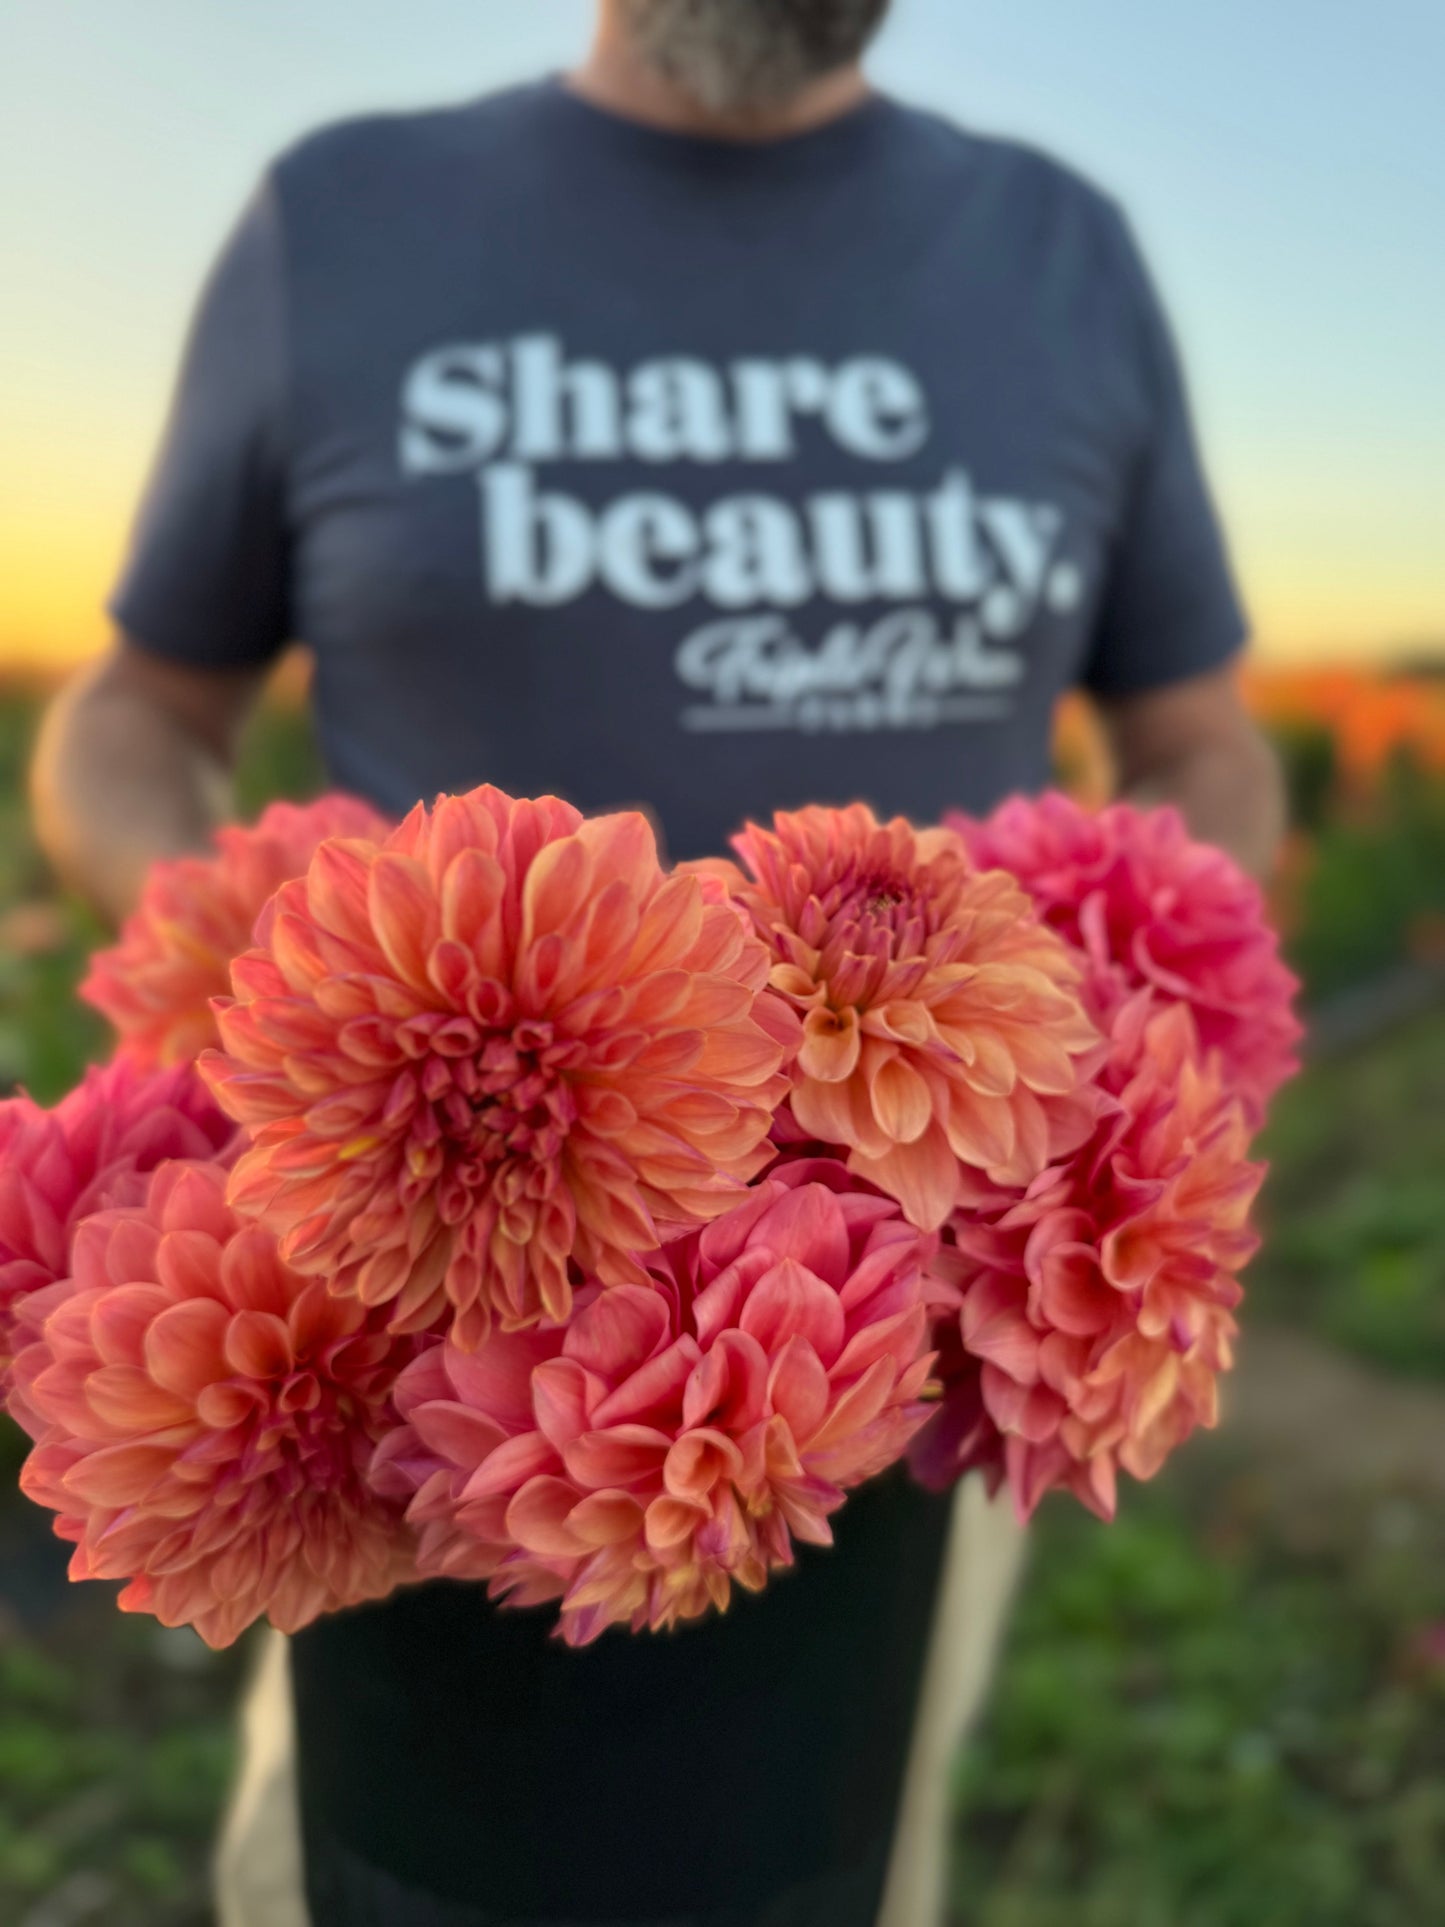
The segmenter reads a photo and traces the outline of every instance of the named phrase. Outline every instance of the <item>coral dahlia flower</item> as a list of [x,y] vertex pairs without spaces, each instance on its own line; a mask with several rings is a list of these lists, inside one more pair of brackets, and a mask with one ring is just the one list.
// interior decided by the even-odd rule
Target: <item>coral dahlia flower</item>
[[118,1600],[123,1610],[149,1612],[168,1625],[192,1624],[211,1646],[225,1646],[262,1615],[281,1631],[294,1632],[327,1610],[381,1596],[410,1574],[409,1540],[399,1508],[372,1492],[365,1475],[371,1452],[391,1422],[388,1394],[415,1341],[394,1338],[355,1301],[341,1301],[285,1267],[268,1232],[236,1219],[224,1200],[226,1173],[218,1166],[170,1162],[152,1176],[144,1205],[99,1213],[79,1228],[70,1277],[38,1294],[39,1334],[15,1361],[20,1417],[37,1441],[20,1474],[23,1491],[57,1513],[56,1535],[75,1544],[70,1577],[128,1580]]
[[229,826],[217,831],[215,855],[182,857],[152,865],[138,906],[124,924],[118,943],[95,954],[79,995],[106,1016],[118,1032],[120,1053],[145,1066],[189,1062],[218,1041],[210,999],[230,992],[230,962],[250,944],[257,916],[280,883],[303,873],[318,843],[330,836],[381,838],[391,826],[357,798],[335,793],[304,805],[272,803],[253,826]]
[[981,823],[962,816],[949,817],[979,864],[1007,869],[1033,895],[1046,921],[1088,957],[1092,1007],[1104,1022],[1131,991],[1146,985],[1161,999],[1188,1003],[1204,1049],[1220,1052],[1226,1084],[1243,1099],[1252,1121],[1260,1123],[1269,1098],[1298,1068],[1295,1050],[1302,1030],[1291,1008],[1299,983],[1281,960],[1261,890],[1223,851],[1191,840],[1180,814],[1172,808],[1141,810],[1120,802],[1095,813],[1056,791],[1035,799],[1014,796]]
[[561,1599],[560,1635],[582,1645],[611,1625],[661,1628],[728,1604],[734,1584],[753,1591],[793,1559],[793,1540],[830,1544],[830,1519],[849,1488],[894,1464],[932,1408],[919,1401],[930,1368],[922,1272],[937,1243],[908,1226],[892,1200],[856,1189],[839,1163],[794,1164],[725,1216],[657,1253],[649,1285],[582,1289],[568,1326],[497,1335],[475,1354],[446,1343],[428,1347],[399,1379],[396,1402],[405,1422],[379,1449],[372,1474],[381,1491],[409,1498],[422,1573],[489,1579],[491,1593],[519,1605]]
[[51,1110],[22,1095],[0,1102],[0,1395],[7,1381],[11,1356],[19,1342],[14,1326],[31,1294],[68,1274],[74,1229],[82,1219],[108,1205],[135,1203],[144,1193],[146,1176],[165,1159],[215,1159],[233,1141],[235,1129],[219,1110],[191,1066],[153,1073],[124,1060],[88,1072],[81,1083]]
[[1022,1185],[1087,1132],[1088,1111],[1076,1098],[1100,1040],[1079,1002],[1079,968],[1064,944],[1040,923],[1025,892],[1006,875],[976,871],[959,837],[945,829],[917,830],[901,817],[881,825],[865,805],[843,809],[810,808],[776,817],[770,830],[751,824],[732,841],[749,874],[730,864],[702,866],[723,877],[772,952],[771,986],[802,1015],[803,1042],[793,1067],[792,1121],[805,1138],[847,1148],[849,1169],[896,1197],[913,1223],[927,1230],[940,1227],[961,1200],[965,1167],[977,1167],[1000,1185]]
[[421,1331],[449,1314],[458,1344],[476,1346],[497,1316],[506,1330],[568,1315],[574,1265],[608,1286],[647,1279],[638,1259],[666,1234],[721,1214],[770,1156],[766,1139],[795,1025],[764,989],[768,958],[718,886],[661,870],[650,826],[635,812],[587,820],[556,798],[517,801],[489,786],[415,811],[382,845],[334,841],[321,845],[305,878],[283,886],[258,933],[261,946],[233,966],[235,1000],[219,1008],[224,1051],[203,1065],[221,1103],[254,1134],[233,1179],[232,1199],[280,1233],[287,1261],[370,1304],[391,1303],[394,1328]]
[[977,1466],[996,1484],[1005,1472],[1018,1509],[1026,1518],[1050,1487],[1066,1487],[1103,1517],[1113,1516],[1117,1472],[1147,1480],[1194,1427],[1217,1422],[1217,1377],[1231,1366],[1240,1271],[1259,1243],[1246,1221],[1264,1169],[1247,1161],[1250,1129],[1242,1104],[1225,1088],[1218,1056],[1201,1057],[1189,1011],[1179,1003],[1160,1010],[1139,992],[1116,1018],[1115,1104],[1084,1153],[1041,1174],[1021,1196],[985,1200],[955,1218],[934,1272],[952,1275],[958,1308],[939,1330],[942,1409],[911,1455],[916,1475],[935,1487]]

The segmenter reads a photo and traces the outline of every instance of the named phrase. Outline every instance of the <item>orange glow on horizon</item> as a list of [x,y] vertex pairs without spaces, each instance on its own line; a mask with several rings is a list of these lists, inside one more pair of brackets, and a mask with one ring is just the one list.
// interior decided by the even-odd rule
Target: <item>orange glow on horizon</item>
[[[7,557],[0,581],[0,669],[65,667],[94,652],[107,631],[104,605],[122,560],[131,505],[111,500],[78,505],[63,516],[5,511]],[[1281,583],[1244,591],[1255,620],[1255,657],[1264,663],[1379,662],[1403,656],[1445,655],[1445,622],[1427,584],[1363,581],[1356,567],[1331,595],[1321,576],[1293,591]]]
[[[122,561],[146,463],[137,453],[149,431],[150,403],[137,396],[133,407],[119,412],[84,462],[74,453],[83,440],[69,419],[49,446],[26,434],[31,451],[0,477],[0,517],[4,554],[0,575],[0,670],[63,668],[93,653],[106,636],[105,602]],[[1326,541],[1328,530],[1314,530],[1310,541],[1267,533],[1256,525],[1257,504],[1225,505],[1246,603],[1253,620],[1255,658],[1264,663],[1383,662],[1404,656],[1445,656],[1445,558],[1437,546],[1408,539],[1392,554],[1388,546]]]

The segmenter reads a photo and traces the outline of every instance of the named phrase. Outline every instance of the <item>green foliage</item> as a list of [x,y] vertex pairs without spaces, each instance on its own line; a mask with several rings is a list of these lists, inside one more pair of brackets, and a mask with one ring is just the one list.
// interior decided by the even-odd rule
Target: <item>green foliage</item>
[[1227,1488],[1207,1506],[1167,1491],[1130,1494],[1121,1520],[1107,1532],[1060,1501],[1046,1506],[992,1716],[962,1765],[959,1789],[963,1817],[954,1880],[956,1919],[970,1927],[1415,1927],[1445,1908],[1445,1666],[1427,1657],[1417,1635],[1445,1605],[1439,1560],[1377,1540],[1327,1554],[1290,1554],[1270,1539]]
[[248,729],[240,754],[236,780],[238,805],[242,816],[249,821],[276,797],[303,799],[320,793],[324,785],[324,773],[309,712],[306,708],[267,705],[260,709]]
[[1270,732],[1282,765],[1289,802],[1290,821],[1297,827],[1314,833],[1324,827],[1333,804],[1338,774],[1338,762],[1335,739],[1325,724],[1300,722],[1276,724]]
[[1265,1247],[1248,1275],[1251,1308],[1258,1314],[1301,1322],[1333,1341],[1394,1370],[1445,1377],[1445,1014],[1433,1013],[1399,1029],[1367,1048],[1319,1065],[1281,1095],[1260,1149],[1272,1166],[1260,1205]]
[[1365,981],[1395,964],[1410,951],[1412,931],[1422,918],[1445,916],[1445,783],[1430,779],[1405,755],[1392,763],[1375,806],[1364,820],[1330,822],[1318,833],[1313,863],[1303,887],[1300,926],[1290,943],[1291,959],[1302,976],[1312,1002]]
[[211,1918],[206,1892],[210,1837],[234,1761],[230,1711],[243,1654],[210,1655],[190,1634],[163,1633],[151,1621],[116,1614],[109,1588],[87,1587],[70,1592],[43,1632],[27,1635],[7,1620],[0,1634],[0,1921],[20,1921],[38,1898],[66,1880],[84,1880],[104,1899],[92,1915],[113,1927],[199,1927]]

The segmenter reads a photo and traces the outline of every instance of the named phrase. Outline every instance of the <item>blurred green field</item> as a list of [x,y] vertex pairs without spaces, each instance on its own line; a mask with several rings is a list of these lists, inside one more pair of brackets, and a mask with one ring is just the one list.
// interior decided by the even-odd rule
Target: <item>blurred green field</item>
[[[1148,1490],[1131,1490],[1111,1531],[1059,1501],[1045,1507],[993,1710],[959,1770],[956,1918],[961,1927],[1414,1927],[1445,1917],[1445,1524],[1430,1496],[1391,1488],[1296,1512],[1263,1489],[1246,1441],[1224,1430]],[[230,1713],[246,1654],[210,1655],[195,1639],[115,1614],[103,1587],[68,1588],[42,1516],[13,1493],[20,1435],[4,1429],[0,1522],[0,1922],[25,1927],[56,1919],[115,1927],[202,1927],[209,1838],[231,1763]],[[1310,1071],[1282,1098],[1268,1136],[1267,1249],[1250,1276],[1246,1321],[1284,1322],[1417,1384],[1445,1379],[1445,1010],[1442,1006]],[[1415,954],[1445,911],[1445,784],[1392,768],[1373,807],[1334,815],[1317,743],[1290,763],[1312,854],[1291,911],[1293,952],[1316,993],[1335,993]],[[28,829],[21,785],[36,702],[0,691],[0,1084],[53,1100],[104,1041],[71,994],[95,926],[53,890]],[[310,734],[294,711],[264,712],[246,746],[244,806],[317,786]]]

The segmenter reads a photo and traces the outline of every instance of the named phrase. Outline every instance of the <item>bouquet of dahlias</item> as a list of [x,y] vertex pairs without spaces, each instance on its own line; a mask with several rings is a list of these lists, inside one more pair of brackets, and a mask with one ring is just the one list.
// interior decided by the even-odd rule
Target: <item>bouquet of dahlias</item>
[[1109,1517],[1119,1470],[1147,1479],[1194,1426],[1214,1423],[1261,1171],[1247,1153],[1269,1097],[1293,1068],[1293,990],[1253,885],[1167,811],[1087,813],[1057,795],[924,830],[854,807],[800,810],[738,834],[733,861],[663,866],[647,820],[480,789],[388,824],[351,798],[272,807],[254,828],[222,831],[213,856],[157,865],[137,911],[81,989],[117,1028],[116,1056],[48,1113],[23,1096],[0,1106],[0,1355],[12,1412],[34,1441],[21,1482],[74,1547],[72,1577],[125,1580],[119,1603],[224,1645],[260,1617],[285,1631],[424,1577],[479,1578],[506,1605],[556,1604],[565,1641],[673,1625],[764,1586],[802,1543],[827,1545],[849,1491],[903,1461],[934,1487],[976,1470],[1026,1515],[1055,1486]]

